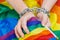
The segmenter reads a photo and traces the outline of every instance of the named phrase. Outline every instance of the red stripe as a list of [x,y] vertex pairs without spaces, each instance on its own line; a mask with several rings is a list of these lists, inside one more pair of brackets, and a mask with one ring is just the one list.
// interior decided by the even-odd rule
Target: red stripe
[[58,6],[60,6],[60,0],[58,0],[56,4]]

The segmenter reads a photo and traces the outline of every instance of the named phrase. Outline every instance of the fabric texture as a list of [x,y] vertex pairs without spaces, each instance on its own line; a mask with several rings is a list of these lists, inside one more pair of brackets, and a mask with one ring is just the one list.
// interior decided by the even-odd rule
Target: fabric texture
[[[50,14],[51,28],[50,28],[53,33],[58,37],[56,39],[53,34],[43,26],[42,26],[40,21],[37,21],[39,20],[35,17],[32,17],[29,21],[28,19],[27,25],[30,32],[30,34],[29,35],[25,33],[26,32],[22,29],[25,35],[25,37],[23,38],[21,37],[18,39],[15,34],[14,29],[17,24],[20,17],[19,16],[19,15],[13,8],[9,3],[4,0],[0,0],[0,40],[60,40],[60,0],[57,1],[57,2],[52,9],[50,13]],[[29,8],[36,7],[40,7],[42,3],[43,0],[24,0],[24,1]]]

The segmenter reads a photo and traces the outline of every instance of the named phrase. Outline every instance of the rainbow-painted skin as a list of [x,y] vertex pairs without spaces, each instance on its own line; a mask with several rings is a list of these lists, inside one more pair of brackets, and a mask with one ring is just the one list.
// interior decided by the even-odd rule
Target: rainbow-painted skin
[[[39,20],[35,17],[32,17],[29,21],[28,19],[27,25],[30,32],[30,34],[28,35],[23,31],[25,33],[25,37],[24,38],[20,38],[18,39],[15,35],[14,31],[14,27],[15,27],[20,17],[19,16],[17,12],[4,0],[0,0],[0,40],[56,40],[56,38],[43,26],[42,26],[40,21],[37,21]],[[55,33],[58,38],[58,40],[60,40],[60,32],[59,34],[60,30],[60,20],[59,22],[60,18],[59,19],[60,14],[59,16],[60,10],[59,12],[60,8],[59,2],[60,2],[60,1],[58,2],[56,4],[51,11],[50,16],[51,26],[51,30]],[[31,8],[35,6],[38,7],[40,7],[41,3],[42,5],[42,0],[27,0],[29,1],[25,0],[24,2],[26,3],[29,8]],[[12,16],[12,14],[13,14],[13,15]]]

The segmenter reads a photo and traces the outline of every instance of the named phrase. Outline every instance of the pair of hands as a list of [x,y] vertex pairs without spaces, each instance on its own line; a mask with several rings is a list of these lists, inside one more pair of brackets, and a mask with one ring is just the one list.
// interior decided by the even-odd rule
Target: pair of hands
[[[35,17],[33,13],[31,12],[28,13],[26,13],[19,19],[18,23],[15,28],[15,33],[18,38],[21,36],[22,37],[24,37],[24,33],[22,31],[22,27],[26,33],[29,34],[29,31],[27,27],[27,22],[31,17]],[[50,22],[48,17],[47,14],[45,14],[41,12],[42,13],[38,13],[37,16],[37,18],[41,21],[43,26],[48,26],[49,27],[50,26]]]

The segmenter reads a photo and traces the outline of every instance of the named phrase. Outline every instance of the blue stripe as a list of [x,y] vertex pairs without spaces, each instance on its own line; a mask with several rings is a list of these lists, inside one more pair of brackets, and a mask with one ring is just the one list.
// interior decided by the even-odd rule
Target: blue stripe
[[13,30],[16,25],[18,21],[18,19],[14,18],[7,18],[3,20],[0,20],[0,36],[2,36],[8,33]]

